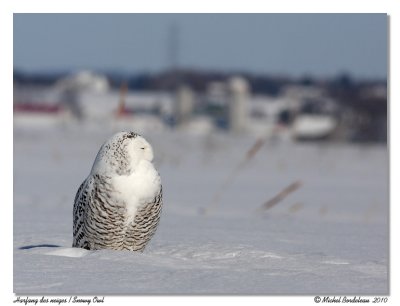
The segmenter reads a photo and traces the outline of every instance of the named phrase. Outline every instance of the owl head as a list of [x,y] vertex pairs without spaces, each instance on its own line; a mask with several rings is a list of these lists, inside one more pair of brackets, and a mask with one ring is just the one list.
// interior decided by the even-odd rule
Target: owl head
[[152,162],[154,156],[152,147],[143,137],[136,133],[132,132],[119,132],[114,135],[103,144],[98,153],[94,162],[91,172],[92,174],[96,173],[107,174],[128,175],[133,171],[134,171],[139,162],[143,161]]

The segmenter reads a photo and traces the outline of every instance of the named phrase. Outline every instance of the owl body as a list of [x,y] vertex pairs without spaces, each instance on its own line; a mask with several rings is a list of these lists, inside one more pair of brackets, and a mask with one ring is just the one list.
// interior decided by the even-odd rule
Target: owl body
[[73,247],[79,247],[92,250],[103,249],[142,251],[153,236],[158,226],[162,205],[162,187],[160,177],[152,163],[153,153],[151,146],[143,137],[131,132],[122,132],[113,136],[103,145],[98,153],[90,174],[79,188],[75,198],[73,214],[74,221],[73,230]]

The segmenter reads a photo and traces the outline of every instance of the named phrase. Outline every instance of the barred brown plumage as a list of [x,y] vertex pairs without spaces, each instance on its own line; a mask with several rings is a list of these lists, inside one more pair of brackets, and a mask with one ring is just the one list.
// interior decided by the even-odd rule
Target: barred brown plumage
[[79,247],[92,250],[105,249],[143,251],[147,244],[154,235],[158,226],[163,203],[162,198],[162,187],[160,178],[152,163],[153,153],[151,146],[144,138],[137,134],[130,132],[121,132],[113,136],[103,145],[98,153],[90,174],[80,186],[75,197],[73,212],[73,247]]

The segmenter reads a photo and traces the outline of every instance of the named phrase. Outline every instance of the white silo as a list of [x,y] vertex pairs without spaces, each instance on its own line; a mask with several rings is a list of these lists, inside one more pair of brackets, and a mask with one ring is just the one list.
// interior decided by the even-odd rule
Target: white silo
[[240,133],[245,131],[247,127],[248,109],[249,93],[249,87],[248,83],[244,78],[235,76],[228,80],[228,91],[229,95],[228,104],[228,110],[229,114],[228,123],[230,131],[236,133]]
[[181,126],[187,124],[191,118],[193,110],[194,104],[194,97],[193,92],[188,86],[182,85],[177,89],[176,96],[176,108],[175,112],[176,122],[178,126]]

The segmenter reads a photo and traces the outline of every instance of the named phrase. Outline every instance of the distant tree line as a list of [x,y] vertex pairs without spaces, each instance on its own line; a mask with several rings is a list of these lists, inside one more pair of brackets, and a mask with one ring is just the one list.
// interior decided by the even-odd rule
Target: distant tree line
[[[362,86],[367,86],[373,84],[386,84],[386,80],[362,81],[358,81],[345,74],[329,79],[322,79],[309,76],[294,78],[287,76],[279,76],[255,74],[237,71],[231,72],[204,71],[187,69],[185,70],[169,70],[156,73],[144,73],[132,75],[124,73],[114,72],[107,72],[101,73],[107,76],[112,87],[119,88],[123,82],[127,84],[129,89],[134,90],[148,90],[165,91],[174,90],[178,84],[185,83],[197,92],[203,92],[211,81],[225,81],[233,75],[239,75],[247,79],[251,87],[252,92],[256,94],[266,94],[272,96],[276,96],[280,94],[282,88],[288,85],[319,86],[323,86],[329,88],[333,93],[341,92],[352,91]],[[29,73],[19,70],[14,70],[14,83],[29,85],[54,85],[61,78],[70,74],[70,72],[43,72]]]

